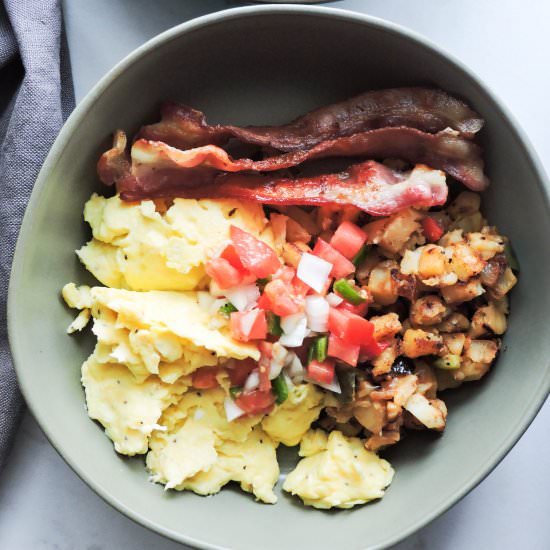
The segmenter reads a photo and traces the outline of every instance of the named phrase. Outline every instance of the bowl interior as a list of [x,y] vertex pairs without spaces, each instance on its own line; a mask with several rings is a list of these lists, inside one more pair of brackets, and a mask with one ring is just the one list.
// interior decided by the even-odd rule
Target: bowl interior
[[[52,442],[81,476],[112,504],[142,523],[183,542],[216,548],[277,549],[285,546],[304,549],[369,548],[394,542],[437,515],[482,478],[496,463],[524,429],[548,392],[550,343],[546,333],[550,294],[545,291],[550,258],[548,202],[536,166],[509,119],[476,80],[441,54],[392,27],[361,16],[334,10],[268,7],[233,11],[225,16],[211,16],[169,32],[123,64],[82,103],[59,138],[41,174],[28,211],[18,246],[10,293],[10,335],[19,378],[28,403]],[[470,384],[445,396],[449,409],[448,428],[442,437],[414,433],[388,454],[397,474],[383,501],[350,511],[322,512],[306,509],[296,500],[280,493],[277,506],[255,504],[252,498],[232,487],[211,498],[168,492],[148,482],[142,459],[119,458],[100,428],[86,417],[79,367],[94,345],[91,336],[68,337],[64,332],[73,315],[61,302],[59,292],[65,282],[91,282],[72,252],[90,237],[82,218],[82,206],[93,190],[99,190],[94,165],[115,127],[135,131],[142,122],[156,118],[160,100],[175,98],[204,111],[211,123],[263,124],[284,122],[310,109],[373,88],[430,83],[463,97],[487,119],[481,135],[492,185],[484,197],[484,210],[489,220],[511,237],[521,264],[521,278],[512,298],[512,313],[504,350],[492,372],[480,383]],[[283,470],[288,469],[295,458],[283,452]]]

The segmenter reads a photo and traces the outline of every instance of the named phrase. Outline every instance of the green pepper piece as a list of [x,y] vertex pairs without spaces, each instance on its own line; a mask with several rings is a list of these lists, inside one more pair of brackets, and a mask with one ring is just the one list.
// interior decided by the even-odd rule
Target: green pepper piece
[[434,362],[434,366],[440,369],[447,370],[455,370],[461,367],[461,360],[459,355],[452,354],[448,354],[442,357],[438,357]]
[[349,403],[353,401],[355,397],[356,379],[356,369],[338,366],[336,368],[336,373],[341,389],[341,394],[337,394],[337,398],[344,403]]
[[328,337],[326,334],[315,339],[314,343],[312,347],[314,347],[314,355],[317,361],[322,362],[327,358],[328,346]]
[[340,279],[334,283],[333,287],[336,292],[343,298],[347,301],[354,305],[358,305],[364,303],[366,300],[359,293],[346,279]]
[[315,358],[316,356],[316,347],[315,340],[311,345],[308,350],[307,359],[307,364],[311,363]]
[[256,283],[260,286],[264,286],[271,281],[271,278],[269,277],[265,277],[267,278],[261,278],[257,279]]
[[276,378],[272,380],[272,387],[276,396],[276,403],[279,404],[283,403],[288,397],[289,392],[288,391],[288,386],[284,377],[283,373],[280,373]]
[[272,312],[267,311],[267,316],[268,332],[272,335],[278,337],[282,336],[283,332],[280,323],[280,317]]
[[519,262],[515,253],[509,241],[507,241],[504,248],[504,252],[509,267],[514,271],[519,273],[520,269]]
[[221,306],[218,311],[222,315],[226,317],[229,317],[231,313],[235,312],[238,310],[237,309],[231,302],[227,302],[227,303]]
[[357,267],[366,259],[369,249],[369,245],[365,244],[364,244],[354,257],[351,260],[353,264]]
[[240,393],[242,392],[243,388],[238,386],[234,387],[231,387],[229,391],[231,396],[233,397],[233,399],[237,398]]

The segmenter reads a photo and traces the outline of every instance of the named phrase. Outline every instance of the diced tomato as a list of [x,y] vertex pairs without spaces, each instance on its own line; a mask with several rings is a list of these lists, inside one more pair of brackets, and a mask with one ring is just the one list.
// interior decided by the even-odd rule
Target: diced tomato
[[290,266],[284,265],[275,273],[274,278],[279,279],[287,283],[291,283],[294,279],[296,275],[296,270]]
[[227,289],[239,285],[242,281],[242,276],[240,272],[225,259],[220,257],[211,259],[205,266],[206,273],[216,282],[221,289]]
[[227,364],[227,369],[231,383],[231,386],[243,386],[250,373],[256,367],[256,363],[253,359],[249,358],[244,360],[233,360]]
[[425,235],[428,241],[432,242],[436,242],[440,239],[444,232],[443,228],[440,225],[434,218],[428,216],[422,220],[422,227]]
[[272,352],[273,344],[269,342],[263,341],[259,345],[261,356],[259,363],[259,389],[262,391],[267,391],[271,389],[271,381],[269,377],[270,371],[270,364],[272,356]]
[[311,381],[316,382],[323,384],[329,384],[333,382],[335,371],[335,366],[333,361],[327,360],[320,362],[314,360],[309,363],[307,367],[307,371],[308,377]]
[[347,258],[351,260],[359,251],[367,239],[366,233],[356,225],[349,221],[344,221],[338,228],[330,241],[330,245]]
[[368,308],[368,302],[366,301],[358,305],[354,305],[344,300],[338,307],[338,309],[345,310],[349,311],[358,315],[362,317],[367,314]]
[[379,342],[372,338],[371,341],[365,344],[361,345],[360,355],[363,360],[367,360],[372,359],[376,357],[386,349],[391,343],[382,341]]
[[[296,295],[303,297],[305,297],[311,290],[311,288],[304,282],[296,277],[295,276],[292,282],[292,285]],[[331,283],[331,280],[329,280],[329,283]]]
[[260,309],[249,310],[251,311],[239,312],[232,312],[230,318],[230,326],[232,337],[237,340],[245,342],[258,339],[265,339],[267,335],[267,321],[265,311]]
[[332,357],[340,359],[348,364],[352,366],[356,366],[358,361],[360,349],[360,345],[353,345],[346,342],[340,338],[330,333],[328,347],[328,355]]
[[256,414],[269,412],[274,404],[275,398],[271,391],[254,390],[250,392],[244,392],[237,396],[235,400],[236,405],[249,414]]
[[[267,284],[264,289],[264,294],[269,301],[269,305],[268,309],[272,311],[276,314],[282,317],[300,312],[303,308],[303,298],[295,295],[292,285],[287,283],[280,279],[274,279]],[[262,305],[264,302],[262,299]]]
[[366,345],[370,343],[373,339],[374,325],[369,321],[360,316],[343,309],[330,308],[328,325],[329,331],[349,344]]
[[232,244],[228,244],[220,254],[219,257],[220,257],[226,260],[234,267],[239,271],[243,272],[247,269],[243,265],[236,251],[234,246]]
[[338,278],[342,278],[347,276],[354,272],[355,268],[354,264],[324,240],[319,237],[313,249],[313,254],[329,262],[334,266],[331,272],[331,276]]
[[273,274],[280,268],[281,264],[274,250],[269,246],[249,233],[236,226],[230,226],[230,238],[238,256],[243,266],[258,278],[264,278]]
[[195,371],[192,376],[192,387],[199,389],[209,389],[217,387],[219,384],[216,377],[219,371],[219,367],[202,367]]
[[264,293],[263,293],[257,301],[257,304],[259,308],[264,310],[271,311],[271,302],[268,296]]

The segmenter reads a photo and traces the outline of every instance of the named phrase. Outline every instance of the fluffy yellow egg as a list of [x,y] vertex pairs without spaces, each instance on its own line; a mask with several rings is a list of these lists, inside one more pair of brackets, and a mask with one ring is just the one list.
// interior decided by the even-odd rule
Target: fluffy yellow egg
[[287,477],[283,486],[284,490],[300,497],[304,504],[323,509],[335,507],[342,508],[349,508],[383,496],[385,488],[391,483],[394,472],[389,463],[372,452],[367,451],[359,438],[348,438],[338,431],[332,431],[328,436],[317,429],[307,433],[301,444],[300,455],[304,457]]
[[166,212],[157,211],[154,202],[145,200],[138,203],[125,203],[117,196],[107,198],[94,194],[85,205],[84,217],[91,227],[94,239],[77,251],[79,258],[89,271],[103,284],[110,287],[134,290],[190,290],[203,287],[207,279],[204,266],[212,252],[217,251],[229,237],[229,227],[235,224],[272,245],[273,237],[261,205],[231,200],[210,200],[176,199]]

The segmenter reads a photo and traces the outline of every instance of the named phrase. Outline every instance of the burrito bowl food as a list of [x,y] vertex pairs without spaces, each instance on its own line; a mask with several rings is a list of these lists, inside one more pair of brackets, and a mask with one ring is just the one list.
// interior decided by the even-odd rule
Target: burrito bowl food
[[[161,122],[143,127],[129,149],[125,133],[117,130],[112,148],[99,159],[98,174],[106,185],[115,185],[115,194],[93,195],[84,207],[84,215],[93,237],[76,254],[101,285],[92,287],[68,283],[62,291],[66,304],[81,311],[67,331],[82,331],[90,320],[97,344],[81,370],[89,416],[101,424],[120,455],[143,455],[152,480],[172,489],[211,495],[233,480],[263,503],[275,503],[274,487],[280,478],[276,450],[279,445],[298,446],[299,463],[285,478],[281,488],[315,508],[348,508],[382,497],[395,472],[378,454],[413,430],[444,431],[448,412],[439,392],[482,378],[496,359],[507,324],[508,294],[515,284],[518,266],[507,238],[482,217],[480,193],[488,184],[475,136],[484,122],[466,104],[442,91],[420,87],[373,91],[315,111],[279,127],[210,126],[201,112],[171,102],[163,106]],[[341,162],[337,170],[321,163],[328,158]]]

